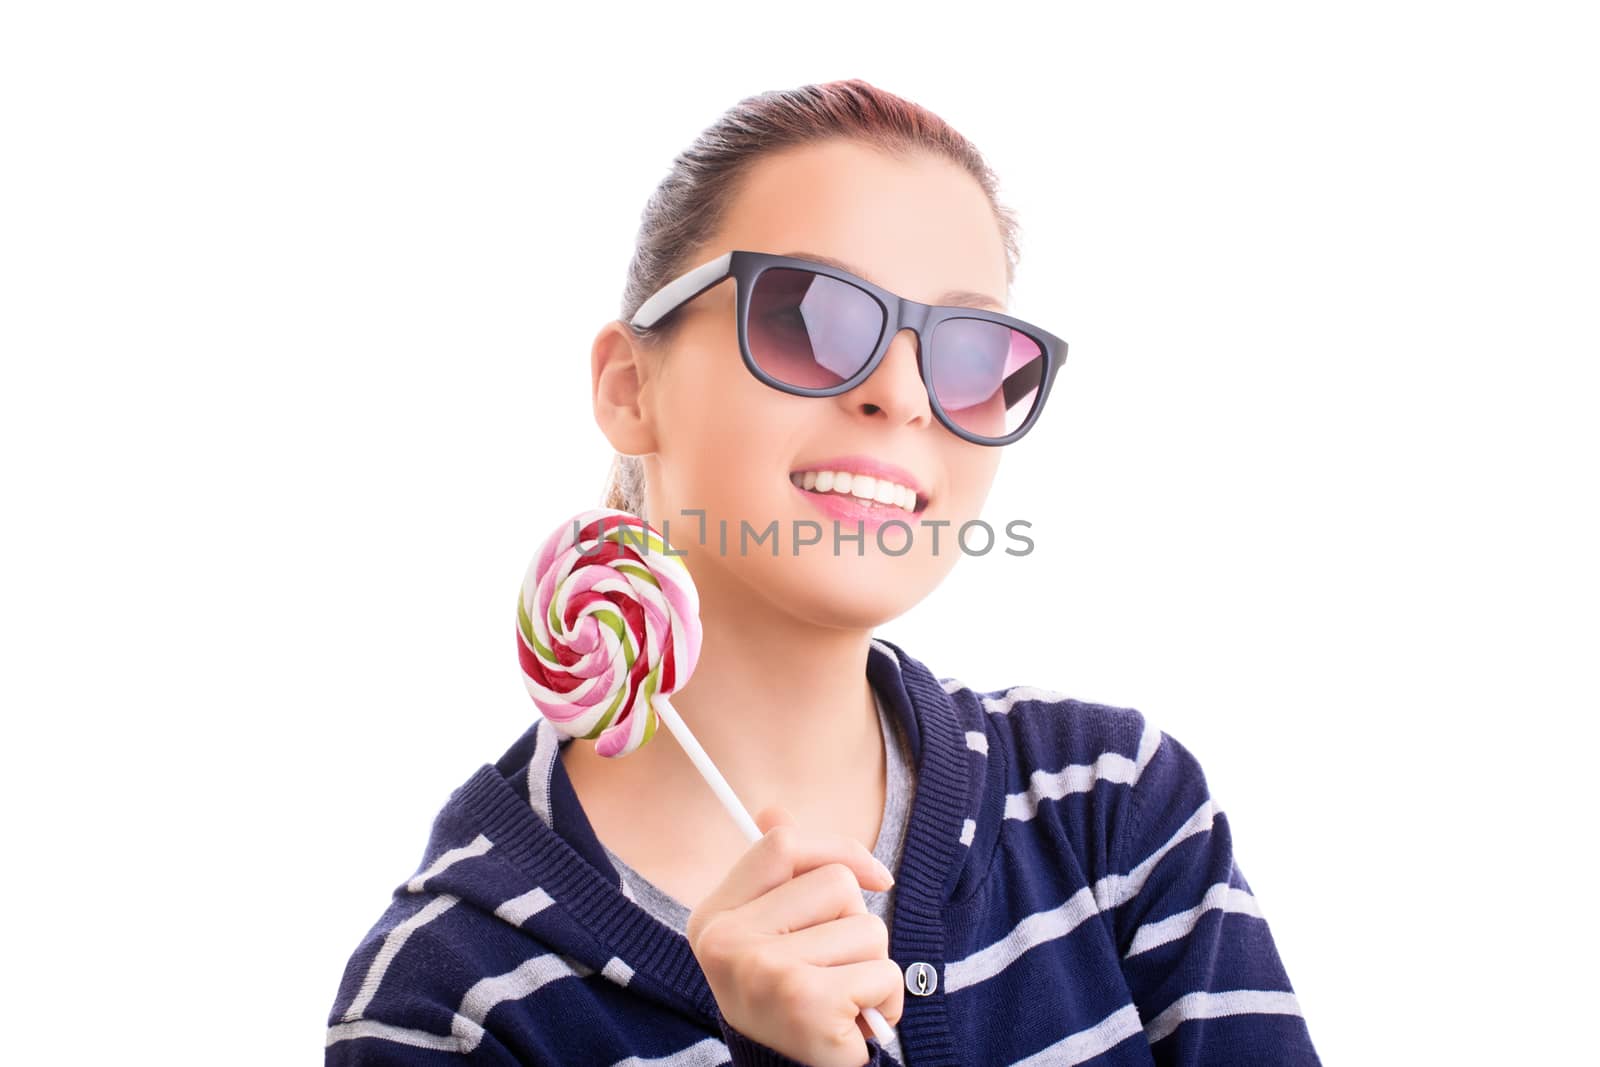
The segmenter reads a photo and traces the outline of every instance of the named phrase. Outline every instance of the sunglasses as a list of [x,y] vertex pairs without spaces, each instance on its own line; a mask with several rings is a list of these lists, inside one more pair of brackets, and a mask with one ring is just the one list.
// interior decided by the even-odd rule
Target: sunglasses
[[974,444],[998,446],[1016,442],[1036,423],[1055,376],[1067,354],[1067,343],[1042,329],[1011,316],[981,308],[924,304],[899,296],[842,269],[804,259],[735,249],[680,275],[643,302],[629,323],[644,330],[729,276],[735,278],[737,335],[744,363],[755,378],[780,391],[798,396],[829,397],[849,391],[872,375],[900,329],[911,328],[917,336],[920,368],[934,414],[951,432]]

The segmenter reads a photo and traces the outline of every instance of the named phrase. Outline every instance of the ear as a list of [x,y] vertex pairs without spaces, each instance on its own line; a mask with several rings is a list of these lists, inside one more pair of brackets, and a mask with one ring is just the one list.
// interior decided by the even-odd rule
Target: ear
[[627,455],[643,455],[657,450],[653,413],[647,397],[643,361],[649,357],[629,327],[620,320],[613,320],[603,327],[594,341],[591,352],[591,369],[594,412],[597,424],[615,451]]

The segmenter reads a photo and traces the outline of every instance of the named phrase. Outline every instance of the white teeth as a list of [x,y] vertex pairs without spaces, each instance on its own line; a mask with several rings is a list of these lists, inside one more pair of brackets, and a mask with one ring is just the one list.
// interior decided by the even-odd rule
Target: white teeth
[[917,499],[915,490],[891,481],[853,472],[821,470],[790,475],[791,481],[800,488],[819,493],[838,493],[855,497],[864,501],[894,506],[915,514]]

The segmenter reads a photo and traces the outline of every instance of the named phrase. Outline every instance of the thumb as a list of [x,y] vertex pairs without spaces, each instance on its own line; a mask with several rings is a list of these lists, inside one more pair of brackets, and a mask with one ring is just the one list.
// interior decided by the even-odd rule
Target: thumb
[[795,825],[796,821],[790,812],[780,804],[772,804],[762,809],[756,814],[755,819],[758,828],[764,835],[775,827],[787,825]]

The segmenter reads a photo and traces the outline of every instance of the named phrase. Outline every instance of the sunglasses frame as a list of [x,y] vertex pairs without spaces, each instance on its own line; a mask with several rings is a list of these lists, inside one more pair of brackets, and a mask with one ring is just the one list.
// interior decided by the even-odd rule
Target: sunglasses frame
[[[742,359],[750,373],[769,386],[794,396],[823,397],[842,395],[867,379],[879,366],[894,338],[906,327],[916,333],[918,362],[931,408],[944,427],[970,443],[996,447],[1014,443],[1030,430],[1043,410],[1057,372],[1066,359],[1068,343],[1032,323],[984,308],[926,304],[905,298],[843,270],[809,260],[746,250],[731,250],[678,276],[643,302],[628,323],[641,331],[656,325],[670,313],[731,276],[736,280],[736,324]],[[873,298],[884,314],[884,327],[874,350],[859,371],[838,385],[819,388],[796,386],[777,380],[761,368],[750,351],[746,324],[756,281],[764,271],[776,268],[810,271],[853,286]],[[1034,406],[1020,426],[1000,438],[985,437],[968,432],[943,410],[935,393],[930,362],[923,357],[936,326],[949,319],[975,319],[999,324],[1023,334],[1039,346],[1045,366]]]

